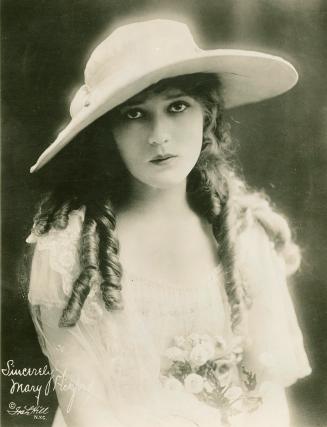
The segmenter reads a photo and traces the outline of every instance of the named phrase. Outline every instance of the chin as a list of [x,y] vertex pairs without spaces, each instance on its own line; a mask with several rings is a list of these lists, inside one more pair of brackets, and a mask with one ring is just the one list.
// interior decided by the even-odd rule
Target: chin
[[171,167],[154,169],[153,167],[149,168],[144,168],[143,171],[139,169],[137,170],[129,170],[132,177],[141,183],[151,188],[161,189],[165,190],[179,186],[183,183],[185,183],[188,176],[194,167],[196,162],[192,158],[192,161],[184,162],[183,164],[179,163],[177,167]]
[[165,190],[168,189],[173,188],[180,185],[186,181],[187,177],[188,174],[169,174],[169,176],[162,174],[161,176],[151,177],[150,179],[150,177],[139,179],[142,183],[148,186],[153,188]]

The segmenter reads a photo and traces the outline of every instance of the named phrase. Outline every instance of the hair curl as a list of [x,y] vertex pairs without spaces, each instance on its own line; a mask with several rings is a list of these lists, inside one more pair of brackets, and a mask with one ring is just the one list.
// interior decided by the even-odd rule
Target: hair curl
[[[110,134],[110,124],[115,118],[115,110],[99,119],[80,134],[59,157],[61,175],[54,173],[56,161],[51,162],[55,165],[46,178],[56,182],[55,188],[42,199],[34,219],[34,232],[40,235],[48,232],[51,227],[62,229],[67,226],[70,211],[85,206],[85,218],[82,230],[80,249],[81,272],[73,287],[69,301],[63,311],[60,321],[60,326],[74,326],[78,320],[84,303],[92,286],[100,286],[106,310],[122,309],[121,286],[122,267],[119,261],[119,245],[115,232],[115,206],[122,202],[121,182],[128,191],[128,175]],[[163,80],[147,89],[142,93],[145,97],[150,93],[159,93],[169,87],[175,87],[198,100],[202,105],[204,113],[203,145],[198,161],[188,177],[187,186],[188,199],[192,208],[211,223],[225,277],[225,288],[230,306],[232,327],[235,332],[241,324],[243,307],[251,302],[244,285],[237,275],[235,265],[235,244],[238,231],[244,223],[248,210],[252,212],[271,238],[276,244],[276,248],[294,260],[293,267],[297,268],[299,257],[297,247],[292,244],[288,225],[282,217],[273,211],[264,195],[249,191],[242,180],[235,175],[234,152],[231,139],[229,126],[223,118],[224,106],[219,78],[215,74],[198,73]],[[62,172],[65,167],[65,158],[68,175],[63,176]],[[95,183],[90,190],[90,182]]]

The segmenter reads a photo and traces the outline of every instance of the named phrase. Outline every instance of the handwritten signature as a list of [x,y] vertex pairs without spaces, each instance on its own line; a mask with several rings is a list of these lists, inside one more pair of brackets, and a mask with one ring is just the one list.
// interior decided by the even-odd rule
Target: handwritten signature
[[6,365],[7,365],[6,369],[1,369],[1,373],[6,376],[46,376],[51,375],[51,371],[48,366],[49,365],[44,365],[44,367],[42,368],[28,368],[24,367],[23,369],[19,369],[15,368],[15,365],[14,360],[10,359],[11,360],[8,360]]
[[[5,376],[9,377],[11,382],[10,393],[12,395],[18,394],[33,393],[36,400],[36,405],[30,406],[16,406],[14,402],[10,402],[15,406],[9,409],[8,413],[15,412],[11,415],[30,415],[30,411],[37,411],[41,408],[43,408],[40,404],[41,395],[47,396],[55,390],[64,392],[68,398],[67,403],[66,411],[68,414],[71,410],[78,390],[90,391],[91,383],[85,384],[77,378],[71,379],[71,375],[68,375],[66,368],[61,372],[51,369],[46,365],[42,368],[23,368],[17,369],[13,359],[7,361],[7,366],[5,369],[1,369],[1,373]],[[12,378],[17,376],[22,377],[47,376],[49,378],[46,384],[37,384],[23,383]]]
[[39,416],[43,416],[49,413],[49,407],[44,407],[40,405],[32,405],[28,406],[28,405],[21,406],[17,406],[14,402],[10,402],[8,406],[7,412],[11,415],[23,415],[32,416],[30,415]]

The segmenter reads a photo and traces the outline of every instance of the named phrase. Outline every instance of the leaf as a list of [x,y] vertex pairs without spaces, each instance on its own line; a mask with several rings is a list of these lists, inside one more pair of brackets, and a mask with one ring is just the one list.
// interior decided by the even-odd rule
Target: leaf
[[172,375],[173,376],[182,382],[183,382],[185,377],[191,373],[192,373],[192,369],[190,363],[188,362],[174,361],[168,371],[167,370],[168,375]]
[[242,366],[242,372],[245,377],[246,378],[242,378],[242,380],[244,384],[249,391],[254,391],[257,385],[256,374],[246,369],[245,366]]

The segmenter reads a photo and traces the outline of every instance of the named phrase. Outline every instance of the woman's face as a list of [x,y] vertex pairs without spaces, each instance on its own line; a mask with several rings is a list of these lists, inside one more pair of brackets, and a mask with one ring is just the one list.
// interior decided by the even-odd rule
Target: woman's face
[[159,94],[151,94],[137,96],[128,101],[118,108],[117,118],[112,127],[113,136],[124,163],[131,175],[137,180],[152,187],[164,189],[180,183],[184,181],[197,162],[202,147],[203,125],[203,110],[201,104],[194,98],[184,94],[181,90],[172,88],[165,90]]

